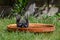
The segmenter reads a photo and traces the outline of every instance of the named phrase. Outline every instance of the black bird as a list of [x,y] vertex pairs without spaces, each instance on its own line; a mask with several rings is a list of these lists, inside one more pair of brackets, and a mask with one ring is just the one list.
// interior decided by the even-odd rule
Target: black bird
[[27,28],[29,25],[28,17],[27,16],[21,17],[20,15],[16,15],[16,21],[17,27],[23,28],[21,27]]

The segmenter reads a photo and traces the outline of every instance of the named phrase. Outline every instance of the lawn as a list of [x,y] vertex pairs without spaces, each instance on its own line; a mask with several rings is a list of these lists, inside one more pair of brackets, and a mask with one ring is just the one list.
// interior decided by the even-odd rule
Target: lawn
[[51,16],[53,17],[44,17],[40,19],[34,18],[35,17],[30,17],[29,19],[31,23],[40,23],[53,24],[55,25],[56,29],[54,32],[46,33],[36,33],[24,32],[9,32],[5,29],[7,29],[7,25],[10,24],[16,23],[15,20],[15,18],[10,19],[4,18],[6,19],[0,19],[0,40],[60,40],[60,20],[57,19],[60,17],[56,16]]

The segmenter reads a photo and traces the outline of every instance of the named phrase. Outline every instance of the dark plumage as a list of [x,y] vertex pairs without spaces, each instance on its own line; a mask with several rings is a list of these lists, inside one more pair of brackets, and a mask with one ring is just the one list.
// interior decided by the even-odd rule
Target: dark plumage
[[22,17],[19,15],[16,16],[16,21],[17,27],[23,28],[21,27],[23,27],[27,28],[29,24],[28,19],[25,15],[25,17]]

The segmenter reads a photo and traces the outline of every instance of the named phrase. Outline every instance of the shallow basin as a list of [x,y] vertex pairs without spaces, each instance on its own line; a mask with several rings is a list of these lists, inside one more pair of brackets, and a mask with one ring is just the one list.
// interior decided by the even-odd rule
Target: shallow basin
[[46,24],[34,23],[30,23],[28,28],[17,28],[17,25],[15,24],[9,24],[7,27],[8,30],[11,31],[23,31],[36,32],[53,32],[55,30],[55,26],[51,24]]

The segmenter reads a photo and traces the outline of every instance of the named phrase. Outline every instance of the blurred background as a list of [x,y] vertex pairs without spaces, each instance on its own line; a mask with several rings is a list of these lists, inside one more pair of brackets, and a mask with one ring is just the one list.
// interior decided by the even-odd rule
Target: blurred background
[[[22,9],[25,8],[29,2],[31,2],[32,0],[0,0],[0,18],[5,18],[5,17],[11,18],[11,17],[14,17],[16,13],[18,14],[18,13],[21,14]],[[35,16],[35,17],[40,17],[42,13],[44,16],[45,14],[49,16],[54,15],[54,14],[60,16],[60,0],[35,0],[35,3],[37,7],[40,7],[38,8],[38,13],[36,12],[35,13],[32,13],[34,17]],[[25,14],[23,13],[23,15]],[[46,5],[44,6],[44,5]],[[34,0],[33,0],[34,1]],[[52,11],[53,10],[53,11]]]

